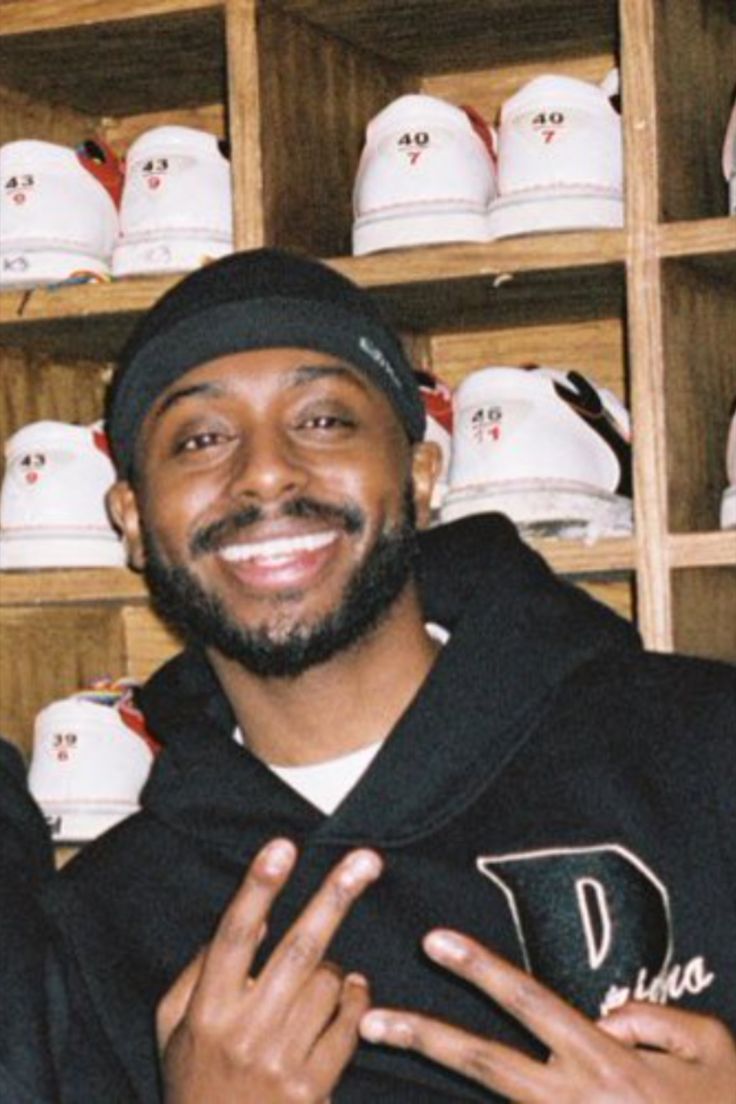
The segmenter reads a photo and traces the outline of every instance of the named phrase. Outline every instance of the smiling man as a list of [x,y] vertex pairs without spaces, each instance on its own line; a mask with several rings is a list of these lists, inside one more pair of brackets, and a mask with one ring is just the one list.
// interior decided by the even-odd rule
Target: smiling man
[[552,574],[503,517],[491,514],[422,532],[440,459],[424,438],[424,412],[410,363],[368,294],[316,261],[266,249],[232,255],[186,278],[153,307],[126,346],[111,394],[108,425],[119,476],[109,501],[134,565],[145,573],[156,607],[186,638],[187,650],[155,674],[139,696],[148,725],[163,748],[142,798],[142,811],[94,843],[66,868],[44,900],[65,970],[69,1013],[56,1032],[57,1053],[64,1055],[64,1099],[88,1104],[160,1100],[154,1020],[157,1005],[167,1104],[314,1102],[404,1104],[496,1100],[691,1104],[724,1104],[724,1085],[736,1084],[736,1054],[730,1033],[714,1016],[736,1024],[734,841],[736,676],[728,665],[646,654],[631,626]]

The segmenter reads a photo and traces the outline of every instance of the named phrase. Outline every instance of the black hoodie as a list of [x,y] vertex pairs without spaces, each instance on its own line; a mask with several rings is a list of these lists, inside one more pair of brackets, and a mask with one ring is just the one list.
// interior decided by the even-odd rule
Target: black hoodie
[[[145,687],[140,701],[152,733],[165,745],[143,794],[143,810],[94,843],[64,869],[45,899],[66,968],[71,1008],[58,1042],[67,1086],[64,1099],[75,1104],[115,1104],[158,1100],[152,1018],[156,1001],[209,935],[258,847],[277,834],[298,842],[302,860],[273,912],[264,957],[337,859],[356,844],[376,846],[385,858],[385,874],[359,901],[335,939],[329,957],[369,977],[376,1004],[408,1006],[537,1053],[537,1045],[487,998],[428,962],[418,944],[431,926],[456,927],[529,969],[594,1017],[632,994],[715,1013],[736,1028],[736,670],[730,665],[645,653],[632,627],[578,589],[557,579],[499,515],[475,517],[422,534],[419,580],[427,620],[444,625],[452,634],[422,688],[357,786],[329,818],[322,814],[231,738],[235,720],[204,657],[190,650],[161,669]],[[495,1099],[494,1095],[414,1054],[363,1045],[334,1096],[335,1104],[406,1104]]]
[[47,930],[37,899],[38,891],[53,877],[53,854],[50,836],[42,815],[27,789],[25,763],[14,745],[0,738],[0,1101],[4,1104],[40,1104],[56,1097],[45,995]]

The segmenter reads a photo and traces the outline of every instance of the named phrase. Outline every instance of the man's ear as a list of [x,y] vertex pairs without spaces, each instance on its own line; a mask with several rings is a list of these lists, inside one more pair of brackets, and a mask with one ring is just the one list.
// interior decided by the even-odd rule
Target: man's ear
[[118,481],[111,486],[106,495],[106,506],[114,526],[122,533],[130,566],[137,570],[142,570],[145,560],[141,535],[140,517],[135,492],[127,481]]
[[412,464],[412,474],[414,493],[414,499],[418,528],[427,528],[430,522],[432,492],[440,474],[442,463],[442,452],[440,447],[435,441],[423,441],[416,443],[413,447]]

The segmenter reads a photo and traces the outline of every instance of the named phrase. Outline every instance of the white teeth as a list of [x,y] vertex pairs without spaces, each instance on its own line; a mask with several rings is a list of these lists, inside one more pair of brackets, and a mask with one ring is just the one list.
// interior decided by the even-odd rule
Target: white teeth
[[300,552],[316,550],[326,546],[336,540],[338,535],[334,530],[320,533],[306,534],[301,536],[230,545],[220,550],[219,555],[227,561],[235,563],[253,560],[279,562],[287,560]]

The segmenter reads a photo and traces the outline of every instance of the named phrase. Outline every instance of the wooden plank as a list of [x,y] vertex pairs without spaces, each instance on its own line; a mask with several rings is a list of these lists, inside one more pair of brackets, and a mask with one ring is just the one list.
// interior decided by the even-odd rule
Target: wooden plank
[[400,5],[394,0],[279,0],[286,11],[295,12],[346,41],[403,66],[406,70],[424,74],[479,69],[524,62],[536,58],[576,57],[614,50],[616,42],[616,0],[543,0],[418,0]]
[[62,4],[54,0],[3,0],[0,27],[0,35],[5,36],[52,30],[81,25],[102,24],[115,21],[155,16],[172,13],[219,8],[219,0],[67,0]]
[[544,271],[622,263],[626,255],[626,235],[622,230],[602,230],[525,236],[493,242],[476,244],[452,244],[404,249],[358,257],[335,257],[328,260],[329,264],[366,288],[427,281],[442,282],[479,276],[497,282],[498,287],[519,272]]
[[125,675],[144,681],[167,660],[182,650],[183,642],[169,630],[153,612],[148,605],[125,606],[121,613],[125,652]]
[[664,347],[667,369],[663,384],[663,394],[666,408],[669,526],[672,531],[712,530],[718,527],[721,495],[726,483],[726,444],[732,406],[736,396],[736,361],[732,352],[736,346],[736,256],[734,252],[728,271],[722,264],[713,272],[713,257],[671,260],[664,263],[662,288]]
[[611,581],[587,581],[579,584],[590,596],[610,608],[620,616],[630,621],[634,621],[635,605],[635,597],[632,579]]
[[665,650],[672,647],[672,615],[665,541],[668,526],[664,399],[664,359],[662,343],[661,288],[659,264],[656,252],[656,230],[659,191],[654,42],[654,0],[620,0],[622,47],[622,95],[626,108],[623,114],[626,186],[628,342],[631,365],[631,404],[634,440],[634,508],[637,539],[637,594],[638,622],[647,646]]
[[[78,10],[74,18],[47,29],[31,20],[29,32],[20,20],[14,20],[19,33],[8,33],[5,9],[1,22],[6,33],[0,36],[0,70],[3,86],[16,89],[32,98],[96,116],[121,116],[211,103],[222,97],[225,84],[225,62],[223,16],[221,5],[164,6],[158,12],[155,5],[121,6],[106,20],[103,14],[108,4],[96,4],[96,17],[86,21]],[[21,5],[31,16],[37,6],[52,8],[62,14],[74,9],[75,5],[38,5],[34,2]]]
[[567,324],[551,324],[434,334],[430,340],[430,367],[454,389],[468,373],[489,366],[519,366],[539,364],[564,370],[573,368],[594,379],[599,384],[610,389],[625,402],[627,388],[624,365],[624,338],[622,320],[614,318]]
[[736,566],[726,566],[719,568],[692,568],[673,572],[673,595],[675,635],[674,644],[678,651],[703,657],[736,663]]
[[556,540],[549,538],[527,538],[526,542],[543,556],[550,566],[562,575],[578,577],[632,570],[636,562],[636,546],[633,538],[603,538],[594,543],[588,544],[581,541]]
[[20,428],[34,421],[50,420],[89,425],[102,416],[104,394],[109,378],[109,370],[105,364],[79,361],[65,364],[44,355],[26,351],[0,348],[0,439],[5,441]]
[[99,133],[99,122],[96,116],[57,104],[51,104],[25,94],[21,91],[0,85],[0,146],[13,141],[35,139],[75,147],[84,139]]
[[103,283],[35,288],[27,291],[11,290],[0,292],[0,340],[7,344],[11,325],[18,327],[41,320],[67,318],[80,320],[95,316],[145,311],[182,277],[178,276],[128,277]]
[[710,254],[731,256],[736,249],[736,219],[727,216],[722,218],[701,219],[695,221],[660,224],[657,229],[657,252],[661,258]]
[[0,630],[3,646],[0,650],[0,731],[30,752],[35,716],[46,704],[75,692],[94,679],[109,675],[115,677],[123,673],[125,658],[122,623],[115,607],[67,606],[60,607],[26,608],[1,608],[0,613]]
[[717,566],[736,566],[736,531],[716,531],[718,532],[670,534],[667,541],[669,565],[673,568]]
[[262,116],[260,64],[257,35],[256,6],[254,0],[228,0],[226,7],[226,34],[228,65],[228,110],[233,190],[233,228],[236,248],[255,248],[265,244],[264,190],[262,143]]
[[[447,245],[409,249],[357,258],[351,257],[329,258],[326,263],[366,288],[395,287],[410,283],[434,283],[480,277],[499,287],[518,273],[604,266],[609,263],[623,263],[625,255],[625,237],[622,231],[613,230],[527,237],[483,245]],[[180,280],[181,276],[153,277],[141,276],[115,280],[99,284],[78,285],[0,292],[0,323],[4,327],[57,318],[86,318],[96,315],[146,311],[166,290]]]
[[50,607],[56,605],[101,605],[107,603],[114,605],[146,602],[148,595],[142,576],[126,569],[103,568],[85,569],[70,569],[0,572],[0,608],[37,606]]
[[721,168],[721,153],[732,102],[736,69],[736,25],[733,0],[668,0],[655,5],[655,24],[657,71],[657,114],[661,138],[658,149],[660,188],[660,217],[661,221],[700,219],[725,215],[728,210],[727,189]]

